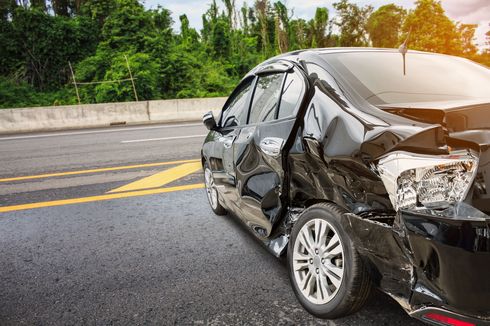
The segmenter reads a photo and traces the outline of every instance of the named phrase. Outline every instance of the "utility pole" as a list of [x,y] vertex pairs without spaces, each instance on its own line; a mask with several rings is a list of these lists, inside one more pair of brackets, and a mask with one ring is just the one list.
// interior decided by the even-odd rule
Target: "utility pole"
[[75,88],[78,101],[79,106],[81,103],[81,101],[79,93],[78,88],[75,77],[70,60],[69,62],[69,66],[71,73],[73,81],[74,86]]

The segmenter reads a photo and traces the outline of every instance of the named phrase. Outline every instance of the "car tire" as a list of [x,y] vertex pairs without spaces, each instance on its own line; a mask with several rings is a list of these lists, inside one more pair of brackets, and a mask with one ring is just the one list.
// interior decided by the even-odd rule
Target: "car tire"
[[[354,246],[352,241],[343,228],[340,222],[342,215],[345,211],[336,205],[329,203],[320,203],[307,208],[299,217],[292,230],[287,254],[289,275],[292,286],[297,298],[305,309],[315,316],[326,319],[334,319],[346,316],[359,310],[365,303],[370,293],[372,286],[369,273]],[[316,234],[320,235],[317,239]]]
[[204,165],[204,180],[205,188],[209,204],[211,208],[216,215],[226,215],[227,213],[226,209],[220,204],[219,199],[219,194],[217,189],[214,183],[214,179],[210,168],[206,162]]

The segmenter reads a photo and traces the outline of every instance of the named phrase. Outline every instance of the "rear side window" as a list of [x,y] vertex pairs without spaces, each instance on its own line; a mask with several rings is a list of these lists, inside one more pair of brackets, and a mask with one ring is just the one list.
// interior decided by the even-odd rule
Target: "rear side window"
[[303,78],[301,74],[295,71],[287,74],[285,83],[281,99],[279,110],[278,119],[279,119],[295,115],[295,114],[301,103],[303,97],[305,84]]
[[249,123],[258,123],[273,120],[275,119],[283,78],[284,73],[272,74],[258,77],[252,103],[249,120]]
[[229,103],[227,108],[223,111],[222,124],[223,127],[229,127],[238,126],[246,124],[247,115],[248,111],[248,103],[247,99],[251,89],[253,79],[252,79],[238,87],[239,89]]

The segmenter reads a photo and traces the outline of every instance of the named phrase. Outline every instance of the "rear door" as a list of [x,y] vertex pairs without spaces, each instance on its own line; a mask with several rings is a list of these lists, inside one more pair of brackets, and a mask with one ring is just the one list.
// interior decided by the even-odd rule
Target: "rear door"
[[252,95],[250,111],[248,116],[247,125],[242,128],[233,143],[233,152],[236,179],[237,201],[241,217],[245,222],[259,237],[264,238],[268,237],[283,211],[287,193],[284,189],[285,169],[284,150],[296,122],[296,116],[305,93],[306,81],[302,73],[290,63],[285,64],[275,64],[264,69],[257,74],[254,91]]

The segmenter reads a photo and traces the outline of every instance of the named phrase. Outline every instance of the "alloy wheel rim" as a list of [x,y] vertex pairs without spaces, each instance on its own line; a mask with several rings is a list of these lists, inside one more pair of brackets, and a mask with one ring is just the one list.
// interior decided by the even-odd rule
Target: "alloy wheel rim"
[[210,204],[213,209],[217,208],[218,201],[217,190],[214,183],[214,178],[213,178],[211,170],[207,167],[205,170],[205,186],[208,199]]
[[303,296],[309,301],[314,304],[325,304],[331,301],[335,297],[339,290],[342,283],[344,272],[344,251],[337,230],[329,223],[322,219],[312,219],[305,224],[300,230],[296,238],[293,250],[293,272],[296,283]]

